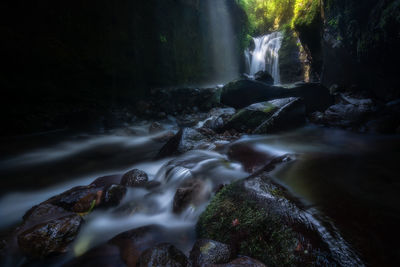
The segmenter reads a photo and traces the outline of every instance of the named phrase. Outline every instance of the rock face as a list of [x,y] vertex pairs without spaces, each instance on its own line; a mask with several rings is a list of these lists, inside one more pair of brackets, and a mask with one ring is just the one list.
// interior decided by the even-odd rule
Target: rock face
[[189,262],[186,256],[182,252],[172,245],[167,243],[163,243],[157,245],[154,247],[143,252],[139,259],[138,266],[142,267],[153,266],[163,266],[184,267],[189,266]]
[[[361,263],[354,252],[347,246],[338,233],[331,235],[332,229],[328,229],[322,224],[321,219],[317,213],[310,209],[305,209],[297,199],[291,196],[289,192],[281,186],[274,183],[266,173],[261,173],[237,182],[225,187],[216,195],[200,218],[197,225],[197,233],[200,238],[207,238],[228,244],[241,255],[247,255],[263,262],[268,266],[303,266],[307,265],[318,266],[351,265],[355,266]],[[335,251],[335,246],[341,246],[341,252]]]
[[234,129],[240,132],[253,132],[259,134],[276,132],[295,128],[301,125],[305,122],[305,107],[301,98],[286,98],[284,99],[279,99],[253,104],[239,111],[228,121],[224,127],[226,129]]
[[233,252],[229,246],[225,244],[216,241],[204,239],[201,239],[196,241],[190,253],[190,260],[193,266],[193,267],[197,267],[206,266],[213,264],[220,264],[227,263],[231,260],[233,256]]
[[68,246],[74,239],[77,234],[82,221],[81,217],[75,214],[72,214],[45,222],[36,225],[26,230],[18,235],[18,244],[21,250],[30,257],[35,258],[43,258],[51,255],[65,252]]
[[126,186],[129,187],[141,187],[145,186],[148,181],[148,175],[143,171],[138,169],[134,169],[130,171],[129,171],[123,175],[122,179],[121,180],[121,184]]

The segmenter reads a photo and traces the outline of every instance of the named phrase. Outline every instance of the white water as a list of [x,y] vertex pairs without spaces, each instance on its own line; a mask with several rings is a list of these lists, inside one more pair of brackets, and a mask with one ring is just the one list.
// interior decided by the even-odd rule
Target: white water
[[254,50],[245,49],[245,53],[247,68],[249,76],[252,77],[259,71],[267,71],[272,76],[274,80],[274,84],[280,84],[279,61],[279,51],[281,47],[283,37],[281,32],[274,32],[265,36],[257,37],[253,38],[254,44],[255,45]]

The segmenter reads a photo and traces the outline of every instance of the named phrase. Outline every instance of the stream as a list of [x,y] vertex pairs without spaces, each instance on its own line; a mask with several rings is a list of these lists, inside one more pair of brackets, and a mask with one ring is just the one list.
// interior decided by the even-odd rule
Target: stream
[[[227,154],[229,147],[239,143],[253,148],[261,153],[283,155],[288,153],[296,155],[296,160],[280,166],[271,173],[274,180],[285,187],[309,207],[313,207],[326,216],[335,224],[339,232],[368,262],[379,263],[389,257],[399,257],[384,248],[398,247],[398,228],[400,222],[398,166],[400,155],[400,137],[361,135],[344,131],[308,126],[282,135],[244,136],[232,143],[226,143],[216,149],[190,151],[182,155],[156,160],[152,160],[163,144],[156,139],[166,132],[148,135],[149,122],[139,122],[127,127],[94,134],[67,134],[63,132],[56,132],[35,136],[27,136],[17,139],[2,140],[2,149],[8,152],[9,157],[2,157],[0,163],[1,184],[0,211],[1,217],[0,228],[4,230],[20,221],[24,213],[33,206],[74,186],[90,184],[97,177],[124,172],[136,168],[146,171],[150,181],[158,181],[162,185],[156,189],[130,188],[123,200],[118,206],[106,211],[95,211],[86,218],[86,222],[73,244],[73,253],[62,260],[82,254],[92,247],[106,241],[119,233],[142,226],[157,225],[167,228],[170,235],[163,236],[162,242],[170,242],[187,254],[195,241],[195,224],[207,205],[209,197],[220,184],[228,184],[249,175],[244,165],[231,159]],[[171,211],[175,192],[181,182],[193,177],[204,181],[203,198],[199,205],[190,207],[177,216]],[[165,130],[176,132],[178,128],[171,120],[163,123]],[[35,147],[25,146],[33,139],[37,140]],[[5,188],[12,188],[12,192],[5,192]]]

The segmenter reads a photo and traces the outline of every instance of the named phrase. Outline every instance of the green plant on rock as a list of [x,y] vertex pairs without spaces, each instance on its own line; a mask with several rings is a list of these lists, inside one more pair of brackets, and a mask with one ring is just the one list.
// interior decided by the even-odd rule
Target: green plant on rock
[[242,194],[240,184],[237,182],[226,187],[216,195],[200,218],[197,227],[198,237],[211,239],[233,245],[237,248],[239,254],[251,256],[264,262],[269,266],[288,266],[293,265],[296,261],[296,257],[294,251],[298,243],[295,233],[284,225],[278,217],[268,213],[268,211],[260,207],[253,201],[248,199]]

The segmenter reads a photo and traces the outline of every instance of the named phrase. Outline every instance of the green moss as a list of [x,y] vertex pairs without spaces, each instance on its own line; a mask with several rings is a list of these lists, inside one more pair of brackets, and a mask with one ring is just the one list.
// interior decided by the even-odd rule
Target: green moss
[[226,187],[216,195],[200,218],[197,227],[197,232],[200,238],[207,238],[230,244],[234,244],[237,247],[239,254],[250,256],[262,261],[270,266],[284,266],[293,265],[296,261],[296,257],[294,251],[298,243],[294,232],[289,228],[285,227],[279,218],[268,213],[265,209],[261,208],[254,202],[246,198],[241,187],[240,183],[236,182]]
[[318,0],[298,0],[296,3],[295,10],[295,14],[292,22],[294,29],[299,29],[307,27],[311,27],[320,22],[321,10],[320,1]]

